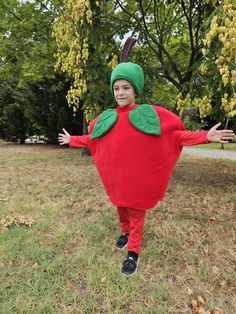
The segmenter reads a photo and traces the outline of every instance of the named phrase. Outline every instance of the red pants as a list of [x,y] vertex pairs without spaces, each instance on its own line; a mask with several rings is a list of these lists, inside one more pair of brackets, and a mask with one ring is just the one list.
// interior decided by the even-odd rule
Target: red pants
[[146,211],[144,210],[135,209],[124,207],[117,207],[117,209],[120,221],[121,232],[129,234],[128,247],[128,251],[133,251],[138,254],[139,254],[141,245],[145,215]]

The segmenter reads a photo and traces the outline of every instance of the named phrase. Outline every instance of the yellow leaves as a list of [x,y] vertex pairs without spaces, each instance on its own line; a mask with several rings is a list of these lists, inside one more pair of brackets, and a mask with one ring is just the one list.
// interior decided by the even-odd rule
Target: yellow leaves
[[[218,52],[218,56],[215,61],[216,67],[220,74],[222,82],[223,88],[224,88],[231,91],[230,96],[224,97],[222,99],[222,106],[226,113],[229,118],[236,116],[236,99],[235,95],[236,77],[236,11],[235,2],[230,0],[225,0],[223,4],[223,14],[215,15],[212,19],[209,31],[206,35],[203,41],[204,46],[202,50],[203,55],[206,56],[211,53],[211,44],[213,40],[218,40],[220,43],[220,47]],[[211,3],[213,1],[207,1],[207,3]],[[219,88],[222,88],[220,85]],[[199,109],[201,110],[200,105]]]
[[218,307],[216,307],[212,310],[209,310],[207,306],[206,301],[202,296],[195,293],[189,288],[188,289],[188,294],[190,298],[190,306],[192,310],[195,314],[225,314],[224,310]]
[[101,109],[99,105],[97,104],[90,104],[90,105],[86,107],[84,111],[85,117],[87,122],[90,123],[101,111]]
[[200,67],[199,68],[200,73],[203,75],[207,73],[208,71],[208,66],[207,68],[206,64],[202,63]]
[[177,96],[177,109],[181,117],[183,114],[185,109],[189,107],[190,107],[191,103],[190,94],[187,94],[184,100],[183,97],[182,93],[179,93]]
[[222,106],[225,112],[228,113],[228,117],[231,118],[235,116],[236,116],[236,94],[235,92],[231,98],[229,98],[227,93],[225,93],[223,98],[222,99]]
[[229,82],[229,78],[228,75],[224,74],[222,76],[222,80],[224,84],[225,87]]
[[196,98],[193,100],[193,104],[197,107],[199,108],[199,110],[200,118],[202,119],[206,117],[211,114],[212,108],[211,101],[211,97],[204,96],[202,99]]
[[192,100],[191,99],[190,94],[187,94],[186,98],[184,99],[182,99],[181,92],[177,97],[177,109],[179,112],[180,116],[182,116],[184,112],[184,110],[188,108],[197,107],[199,110],[200,118],[202,119],[206,117],[211,114],[212,109],[211,100],[211,95],[205,96],[202,98],[196,98]]
[[201,49],[203,56],[206,56],[207,52],[208,51],[204,48],[202,48],[202,51]]
[[83,40],[81,54],[82,59],[85,64],[88,59],[89,55],[89,51],[88,49],[89,47],[87,38]]
[[31,227],[34,223],[35,225],[35,220],[30,216],[25,215],[18,213],[13,213],[9,215],[8,215],[4,218],[2,218],[0,222],[2,226],[6,229],[7,229],[13,226],[17,226],[17,227],[25,225],[23,226]]
[[69,106],[73,106],[75,112],[79,106],[81,97],[87,92],[87,82],[83,69],[89,58],[89,53],[88,34],[81,36],[81,30],[84,24],[91,26],[92,24],[92,13],[89,0],[67,0],[65,3],[65,8],[62,14],[55,21],[53,32],[58,47],[58,51],[56,55],[57,59],[57,62],[54,70],[61,71],[69,76],[73,82],[66,98]]
[[112,53],[112,58],[110,62],[108,63],[108,67],[110,67],[111,69],[115,69],[114,68],[118,63],[118,56],[117,55]]
[[232,85],[236,87],[236,70],[232,70],[231,73],[231,79]]

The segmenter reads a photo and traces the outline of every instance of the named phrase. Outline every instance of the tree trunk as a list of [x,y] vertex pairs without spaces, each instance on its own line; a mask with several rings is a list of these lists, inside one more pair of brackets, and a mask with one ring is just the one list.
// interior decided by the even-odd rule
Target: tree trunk
[[[224,129],[227,129],[228,128],[229,118],[227,118]],[[224,143],[221,143],[221,149],[224,149]]]
[[[83,114],[83,135],[87,135],[88,134],[88,130],[87,123],[84,113]],[[85,147],[87,148],[82,148],[82,153],[81,151],[82,156],[91,156],[91,152],[90,152],[89,148]]]

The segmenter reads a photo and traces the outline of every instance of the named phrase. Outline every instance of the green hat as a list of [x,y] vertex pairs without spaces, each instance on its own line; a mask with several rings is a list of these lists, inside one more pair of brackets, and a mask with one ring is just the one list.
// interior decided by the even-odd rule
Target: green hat
[[111,85],[112,93],[114,94],[113,90],[113,86],[115,82],[115,81],[123,79],[128,81],[133,87],[137,95],[139,95],[142,93],[144,82],[144,74],[142,68],[137,64],[130,62],[122,62],[116,66],[112,72],[111,77]]

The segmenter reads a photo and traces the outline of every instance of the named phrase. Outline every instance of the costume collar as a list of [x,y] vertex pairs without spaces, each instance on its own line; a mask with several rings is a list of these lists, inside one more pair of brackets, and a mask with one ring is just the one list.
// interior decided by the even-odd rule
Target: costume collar
[[138,104],[133,104],[135,105],[131,105],[123,106],[124,107],[119,106],[115,109],[118,113],[127,111],[131,111],[132,110],[138,106]]

